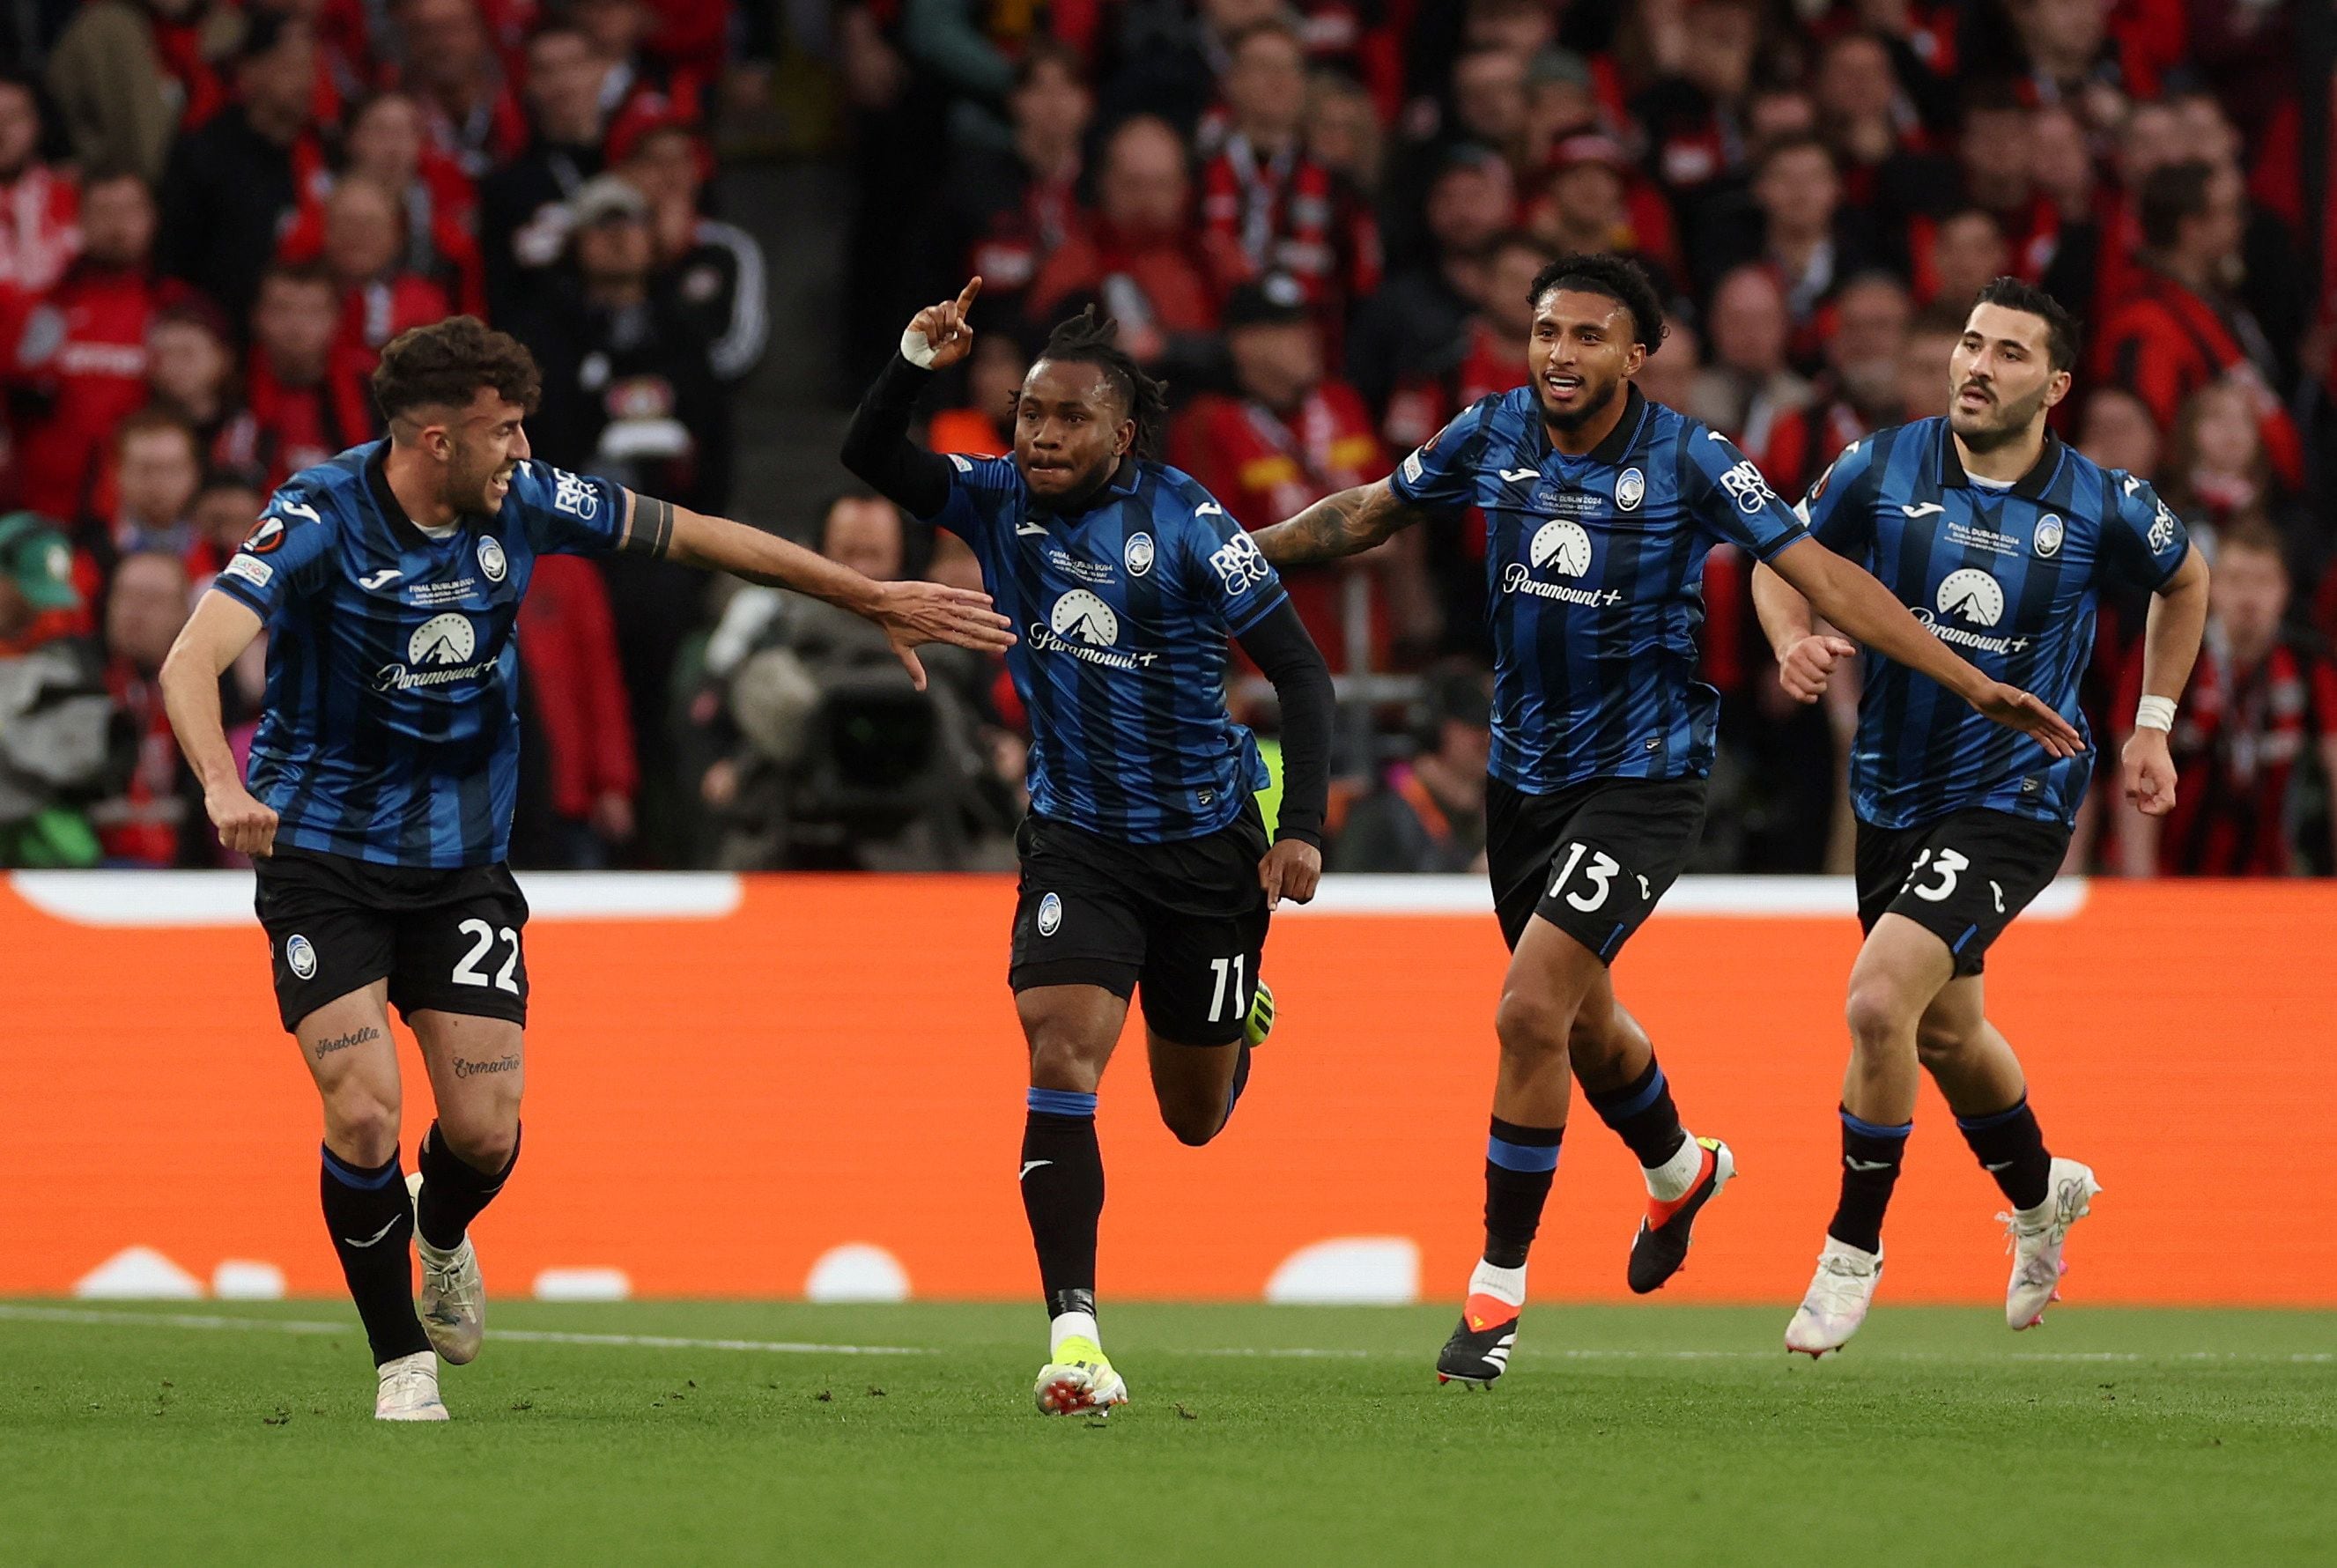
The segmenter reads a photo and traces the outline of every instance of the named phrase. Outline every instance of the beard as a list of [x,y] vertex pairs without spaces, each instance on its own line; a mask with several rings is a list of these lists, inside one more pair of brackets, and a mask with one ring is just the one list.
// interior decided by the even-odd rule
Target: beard
[[1545,400],[1540,411],[1545,423],[1553,429],[1568,432],[1579,429],[1610,406],[1619,392],[1622,383],[1618,379],[1594,392],[1586,389],[1586,400],[1579,407],[1561,413],[1552,411]]
[[1960,410],[1951,407],[1950,417],[1951,429],[1974,452],[1991,452],[2025,437],[2044,406],[2045,395],[2042,389],[2029,397],[2017,402],[1998,401],[1987,414],[1966,416]]

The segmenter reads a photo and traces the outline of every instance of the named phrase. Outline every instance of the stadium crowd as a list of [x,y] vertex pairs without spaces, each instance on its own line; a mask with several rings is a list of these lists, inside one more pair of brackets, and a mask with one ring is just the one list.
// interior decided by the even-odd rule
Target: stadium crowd
[[[2174,734],[2183,805],[2161,824],[2113,806],[2098,778],[2072,865],[2117,874],[2275,875],[2336,871],[2337,500],[2328,466],[2337,357],[2337,219],[2328,200],[2337,44],[2322,7],[2283,0],[1090,0],[728,5],[683,0],[89,1],[46,8],[0,91],[0,365],[8,437],[0,521],[0,862],[218,864],[152,682],[187,606],[287,474],[376,431],[363,377],[388,336],[460,309],[527,341],[545,372],[536,455],[700,508],[784,517],[791,497],[733,497],[737,389],[763,354],[768,288],[756,240],[709,214],[709,128],[742,62],[784,52],[808,62],[845,109],[839,150],[853,188],[835,394],[856,397],[916,309],[982,275],[975,352],[926,427],[936,450],[1004,451],[1006,402],[1049,325],[1092,302],[1177,400],[1168,453],[1252,528],[1375,477],[1475,399],[1523,378],[1527,279],[1568,250],[1632,255],[1658,280],[1675,319],[1640,386],[1736,438],[1790,498],[1864,431],[1946,409],[1948,357],[1972,292],[2000,272],[2042,283],[2085,319],[2088,344],[2059,431],[2095,458],[2149,479],[2212,554],[2214,623]],[[857,622],[758,588],[720,591],[662,564],[544,558],[521,625],[530,762],[513,858],[519,865],[1005,866],[1021,804],[1022,718],[1000,665],[944,656],[920,698]],[[1344,688],[1332,870],[1468,870],[1480,862],[1487,714],[1481,524],[1413,534],[1290,586]],[[1848,701],[1801,709],[1782,693],[1748,599],[1749,561],[1722,546],[1706,567],[1706,677],[1724,693],[1722,747],[1700,870],[1814,871],[1846,864]],[[842,488],[807,523],[819,547],[870,573],[979,583],[970,554],[872,495]],[[2140,601],[2103,605],[2088,717],[2105,750],[2124,740],[2139,681]],[[258,669],[226,682],[249,734]]]

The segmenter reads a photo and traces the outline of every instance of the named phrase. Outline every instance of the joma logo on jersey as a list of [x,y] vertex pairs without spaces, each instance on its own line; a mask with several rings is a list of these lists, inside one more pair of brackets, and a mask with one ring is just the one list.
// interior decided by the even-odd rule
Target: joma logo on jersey
[[409,634],[406,662],[387,664],[376,675],[375,690],[384,691],[447,684],[477,677],[492,668],[492,661],[473,663],[477,649],[476,631],[467,616],[451,612],[432,616]]
[[551,471],[554,482],[555,491],[552,503],[555,509],[582,520],[591,520],[597,513],[599,499],[585,479],[554,466]]

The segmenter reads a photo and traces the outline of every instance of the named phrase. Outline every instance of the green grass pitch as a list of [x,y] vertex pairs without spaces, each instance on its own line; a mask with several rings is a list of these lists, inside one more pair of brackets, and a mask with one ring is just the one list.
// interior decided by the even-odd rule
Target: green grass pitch
[[[497,1303],[481,1361],[445,1376],[452,1426],[376,1426],[362,1339],[345,1304],[0,1306],[0,1561],[15,1568],[95,1563],[392,1564],[1175,1563],[1646,1563],[1689,1552],[1705,1563],[2264,1564],[2337,1561],[2337,1314],[2057,1309],[2044,1330],[2014,1338],[1988,1309],[1898,1308],[1884,1303],[1845,1356],[1815,1367],[1780,1349],[1784,1308],[1535,1308],[1509,1376],[1490,1394],[1437,1387],[1428,1368],[1450,1310],[1106,1305],[1106,1336],[1135,1401],[1105,1422],[1041,1419],[1030,1406],[1043,1327],[1030,1306],[655,1304],[591,1307]],[[843,1354],[845,1346],[906,1348],[916,1354]]]

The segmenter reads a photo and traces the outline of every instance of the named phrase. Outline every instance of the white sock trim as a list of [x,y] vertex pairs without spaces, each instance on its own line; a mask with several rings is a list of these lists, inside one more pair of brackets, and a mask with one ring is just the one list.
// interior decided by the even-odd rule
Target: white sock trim
[[1509,1268],[1493,1265],[1481,1259],[1471,1275],[1468,1289],[1469,1295],[1485,1295],[1511,1306],[1521,1308],[1526,1300],[1527,1267],[1523,1265]]
[[1050,1330],[1050,1355],[1052,1359],[1066,1339],[1076,1337],[1085,1338],[1100,1346],[1100,1330],[1095,1317],[1089,1312],[1072,1311],[1061,1314],[1051,1319]]
[[1687,1135],[1676,1153],[1659,1166],[1643,1167],[1643,1174],[1651,1197],[1661,1202],[1677,1201],[1692,1189],[1701,1170],[1705,1151],[1692,1135]]

